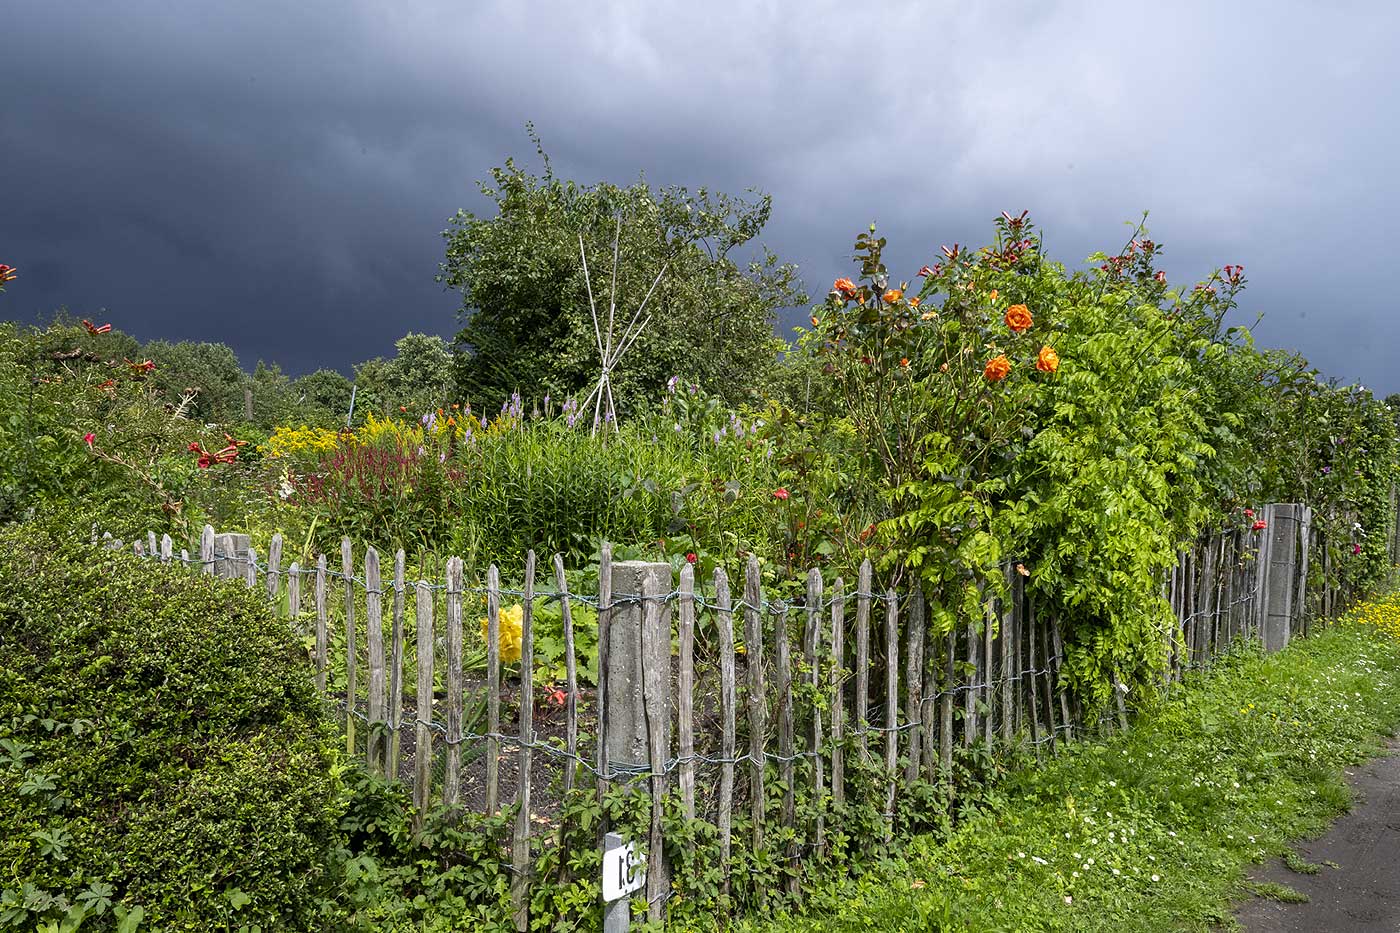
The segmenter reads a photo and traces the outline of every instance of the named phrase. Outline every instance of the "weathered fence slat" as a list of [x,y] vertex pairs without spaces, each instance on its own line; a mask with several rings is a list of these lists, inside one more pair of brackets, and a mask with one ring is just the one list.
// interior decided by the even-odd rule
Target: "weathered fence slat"
[[899,657],[898,616],[898,601],[894,589],[889,589],[886,595],[887,606],[885,631],[886,647],[886,671],[885,726],[886,732],[885,755],[885,770],[888,776],[884,812],[886,843],[891,840],[893,833],[894,802],[897,784],[896,775],[899,730],[898,715],[898,663]]
[[269,600],[273,602],[275,606],[281,591],[281,563],[283,548],[283,536],[279,533],[275,533],[272,538],[269,545],[267,564],[266,589]]
[[168,564],[171,562],[173,554],[173,542],[169,534],[163,534],[160,540],[160,559],[162,563]]
[[943,657],[943,673],[939,701],[940,730],[939,737],[940,749],[939,753],[941,770],[950,787],[952,783],[952,761],[954,737],[954,690],[957,679],[956,660],[956,626],[942,637]]
[[905,781],[911,783],[917,779],[920,770],[923,729],[922,701],[925,628],[922,602],[911,599],[906,624],[908,647],[906,659],[906,694],[905,717],[908,724],[906,745],[907,757],[904,775]]
[[1068,703],[1066,686],[1061,676],[1064,658],[1064,649],[1056,616],[1051,615],[1051,635],[1053,640],[1054,660],[1053,668],[1065,737],[1066,741],[1072,739],[1073,727]]
[[250,545],[246,552],[246,557],[244,561],[244,578],[245,584],[248,589],[254,589],[257,585],[257,557],[256,550]]
[[1177,618],[1177,627],[1182,630],[1185,643],[1185,666],[1189,669],[1198,664],[1199,652],[1194,625],[1194,617],[1196,586],[1196,562],[1194,550],[1188,549],[1182,553],[1181,559],[1184,567],[1182,593],[1182,604],[1180,613]]
[[206,524],[201,531],[200,546],[200,561],[203,574],[215,575],[215,534],[211,525]]
[[838,576],[833,584],[831,614],[831,645],[832,665],[830,675],[830,697],[832,728],[831,777],[831,790],[833,806],[844,805],[844,758],[845,714],[843,694],[846,670],[844,660],[844,626],[845,604],[844,581]]
[[357,666],[355,610],[352,546],[349,537],[343,537],[341,544],[343,594],[346,640],[346,731],[347,753],[353,758],[355,754],[355,732],[354,715],[356,708],[357,686]]
[[766,751],[766,702],[764,686],[762,624],[762,593],[759,564],[756,557],[751,556],[746,567],[744,604],[745,608],[745,637],[744,642],[748,690],[746,700],[750,730],[750,792],[754,849],[763,847],[765,811],[764,771]]
[[977,700],[980,689],[982,672],[979,656],[980,639],[974,620],[969,620],[966,626],[966,658],[968,675],[970,680],[963,692],[964,715],[963,728],[963,745],[969,747],[973,744],[974,739],[978,732]]
[[567,584],[563,556],[557,553],[553,559],[556,586],[559,596],[563,632],[565,644],[566,686],[567,693],[565,706],[566,720],[566,745],[567,759],[563,776],[564,794],[567,798],[574,787],[577,775],[578,713],[578,687],[576,650],[571,601]]
[[1014,698],[1011,657],[1012,646],[1011,619],[1011,608],[1015,583],[1016,571],[1009,562],[1004,568],[1004,582],[1006,594],[1000,601],[998,640],[999,644],[999,665],[1001,710],[1000,719],[1000,737],[1003,744],[1009,746],[1012,738],[1014,722],[1013,702]]
[[792,689],[792,670],[789,639],[787,630],[788,616],[786,605],[781,605],[774,610],[775,664],[779,699],[778,720],[778,749],[783,796],[781,818],[783,826],[789,829],[793,827],[795,816],[794,761],[794,715]]
[[982,695],[986,712],[982,717],[982,737],[985,745],[990,746],[993,738],[996,687],[995,680],[994,639],[996,615],[994,602],[988,600],[983,610],[983,626],[980,664],[983,688],[979,691]]
[[665,762],[669,749],[670,696],[670,625],[663,617],[663,595],[653,574],[644,574],[642,581],[642,608],[641,647],[644,705],[654,714],[645,716],[650,768],[651,814],[646,888],[649,922],[658,923],[663,915],[663,897],[670,889],[669,872],[665,854],[663,835],[664,802],[668,783]]
[[153,557],[158,556],[158,542],[155,534],[153,530],[148,530],[147,535],[145,553]]
[[1027,595],[1022,602],[1022,613],[1021,630],[1026,634],[1026,665],[1023,671],[1030,681],[1028,685],[1030,721],[1032,740],[1037,757],[1041,756],[1041,728],[1036,679],[1037,666],[1036,661],[1036,630],[1033,600]]
[[694,717],[693,713],[694,669],[694,626],[695,622],[694,567],[687,562],[681,569],[679,586],[678,617],[679,662],[678,679],[678,726],[679,732],[680,786],[684,812],[687,819],[695,819]]
[[736,704],[737,700],[733,624],[729,583],[724,568],[716,568],[713,577],[715,593],[716,621],[719,642],[721,737],[720,757],[722,762],[717,807],[717,823],[721,841],[722,887],[727,895],[730,885],[729,865],[732,843],[732,812],[736,743]]
[[404,637],[405,553],[402,548],[395,553],[391,632],[391,652],[389,678],[389,698],[388,702],[389,738],[386,755],[385,772],[390,778],[398,777],[403,719],[403,675],[405,646]]
[[[781,819],[784,829],[792,831],[795,824],[795,721],[793,701],[793,679],[788,628],[787,606],[784,602],[774,609],[774,625],[776,672],[779,696],[778,727],[779,737],[780,779],[783,789]],[[795,833],[785,853],[790,861],[797,857]],[[787,880],[786,888],[791,893],[796,893],[796,879],[794,875]]]
[[446,566],[445,614],[446,622],[444,647],[447,655],[445,677],[446,699],[445,722],[446,726],[444,784],[441,799],[446,806],[457,806],[460,797],[464,696],[462,660],[464,635],[462,614],[463,568],[460,557],[449,557]]
[[536,553],[531,549],[526,555],[520,638],[521,646],[520,674],[518,775],[516,799],[517,811],[512,840],[512,869],[511,894],[516,931],[529,930],[529,893],[532,881],[530,852],[532,759],[534,739],[533,718],[533,608],[536,567]]
[[500,756],[499,752],[501,667],[500,644],[500,581],[499,570],[494,563],[488,567],[487,586],[487,728],[485,760],[485,773],[486,790],[483,810],[488,817],[494,815],[498,809]]
[[433,699],[434,695],[434,633],[432,591],[424,581],[419,581],[415,587],[416,665],[416,712],[414,756],[415,764],[414,798],[420,826],[431,805]]
[[1058,754],[1059,730],[1052,691],[1052,667],[1048,618],[1041,622],[1041,636],[1040,641],[1042,657],[1040,680],[1046,712],[1046,720],[1052,753]]
[[855,682],[855,729],[862,758],[866,757],[868,750],[867,745],[869,690],[869,671],[870,667],[869,648],[870,606],[872,592],[872,567],[869,560],[865,560],[860,567],[857,587]]
[[924,653],[921,696],[919,710],[920,728],[922,732],[922,772],[926,781],[933,784],[937,778],[938,747],[936,743],[938,715],[937,709],[939,672],[942,665],[941,642],[931,631],[927,604],[922,587],[916,583],[910,598],[910,610],[911,620],[918,619],[918,624],[924,629]]
[[[609,773],[609,761],[605,739],[608,721],[607,701],[611,619],[613,614],[611,590],[611,545],[604,541],[600,550],[598,594],[598,637],[597,642],[598,664],[598,680],[596,694],[597,721],[595,758],[597,775],[596,791],[600,806],[610,782],[605,776]],[[599,843],[601,848],[605,832],[604,821],[599,821]]]
[[301,567],[297,561],[293,561],[289,566],[287,574],[288,604],[288,616],[300,636],[302,630],[297,621],[301,611],[302,595],[301,579],[302,575]]
[[316,616],[315,631],[315,665],[317,690],[324,695],[327,689],[328,645],[327,566],[327,558],[321,553],[318,557],[314,587],[314,596]]
[[382,742],[384,737],[386,679],[382,616],[381,578],[379,557],[375,548],[368,547],[365,556],[366,628],[369,674],[366,749],[366,761],[371,771],[380,772],[383,766]]
[[804,631],[803,648],[808,684],[810,690],[808,752],[812,764],[815,810],[814,842],[819,851],[825,845],[825,779],[822,752],[823,729],[820,703],[816,701],[820,694],[820,633],[823,620],[823,583],[820,571],[813,567],[808,573],[806,599],[806,626]]

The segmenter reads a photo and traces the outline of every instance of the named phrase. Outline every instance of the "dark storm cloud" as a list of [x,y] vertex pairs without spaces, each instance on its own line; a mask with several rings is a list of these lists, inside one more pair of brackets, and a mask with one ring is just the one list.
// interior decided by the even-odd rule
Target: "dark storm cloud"
[[9,3],[0,62],[0,258],[23,272],[4,299],[4,314],[28,318],[65,304],[76,313],[106,315],[139,335],[226,340],[249,362],[264,357],[297,372],[381,354],[407,329],[452,332],[457,301],[433,282],[446,220],[458,207],[482,208],[473,183],[507,155],[534,156],[522,125],[533,119],[559,172],[586,181],[631,179],[773,193],[776,210],[764,241],[800,266],[814,294],[845,268],[853,235],[874,219],[891,241],[892,267],[908,278],[943,242],[984,242],[997,211],[1029,208],[1046,229],[1051,253],[1071,263],[1124,242],[1129,221],[1148,208],[1172,278],[1190,280],[1225,262],[1244,263],[1251,283],[1241,320],[1266,311],[1261,342],[1300,349],[1327,371],[1387,392],[1400,389],[1390,358],[1400,333],[1384,283],[1391,264],[1384,220],[1400,206],[1400,185],[1390,167],[1397,136],[1397,12],[1393,4],[1172,4],[1137,11],[1120,4],[471,4],[161,4]]

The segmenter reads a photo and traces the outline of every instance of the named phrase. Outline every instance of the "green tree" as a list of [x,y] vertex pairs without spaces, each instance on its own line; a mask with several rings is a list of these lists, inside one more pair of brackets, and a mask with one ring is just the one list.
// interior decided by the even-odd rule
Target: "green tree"
[[292,388],[298,399],[298,406],[304,414],[307,423],[328,426],[335,424],[343,424],[349,409],[352,387],[351,380],[338,371],[322,368],[293,381]]
[[410,332],[395,342],[395,356],[389,360],[379,356],[356,366],[357,410],[378,411],[382,414],[390,414],[403,407],[416,411],[441,406],[451,393],[453,384],[453,355],[441,336]]
[[244,388],[248,380],[233,350],[224,343],[153,340],[145,345],[142,352],[157,365],[150,379],[170,402],[177,404],[188,395],[190,400],[185,409],[189,417],[200,421],[226,423],[242,419],[244,411]]
[[[678,375],[735,403],[753,399],[785,344],[773,333],[776,309],[805,303],[793,265],[782,263],[766,248],[745,262],[739,250],[757,237],[770,216],[771,198],[755,193],[750,198],[678,187],[653,189],[642,180],[624,188],[605,183],[587,186],[556,178],[549,169],[537,178],[509,159],[480,190],[497,205],[497,216],[486,218],[460,210],[444,235],[448,245],[438,280],[462,292],[462,327],[455,339],[457,392],[480,407],[498,404],[514,391],[559,397],[588,391],[601,368],[578,240],[582,237],[599,314],[605,321],[615,298],[616,331],[622,330],[665,267],[646,312],[654,319],[612,374],[618,405],[624,409],[658,396],[670,375]],[[617,237],[617,275],[612,277],[615,233]]]

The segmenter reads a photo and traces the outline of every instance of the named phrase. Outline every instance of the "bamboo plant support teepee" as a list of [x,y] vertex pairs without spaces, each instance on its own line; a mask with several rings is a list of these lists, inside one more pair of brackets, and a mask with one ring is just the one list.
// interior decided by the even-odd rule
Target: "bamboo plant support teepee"
[[651,316],[642,317],[649,300],[665,273],[669,262],[663,265],[643,300],[619,335],[616,331],[615,324],[618,258],[621,221],[620,215],[616,220],[613,250],[612,281],[606,327],[602,326],[593,293],[582,233],[578,237],[596,342],[602,366],[599,380],[579,408],[581,413],[591,402],[594,408],[592,432],[595,436],[600,426],[611,425],[617,431],[617,419],[612,390],[610,374],[624,354],[631,348],[651,320]]

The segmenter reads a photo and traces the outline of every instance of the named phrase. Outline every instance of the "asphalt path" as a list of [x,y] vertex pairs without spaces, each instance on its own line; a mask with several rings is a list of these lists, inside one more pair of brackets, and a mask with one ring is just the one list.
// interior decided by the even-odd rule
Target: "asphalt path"
[[1236,918],[1248,933],[1343,933],[1355,931],[1400,931],[1400,741],[1391,739],[1389,754],[1347,771],[1354,796],[1352,809],[1338,820],[1324,836],[1297,844],[1295,850],[1304,861],[1321,866],[1317,874],[1295,873],[1277,859],[1250,872],[1254,880],[1281,883],[1308,896],[1306,903],[1290,904],[1255,896],[1238,907]]

